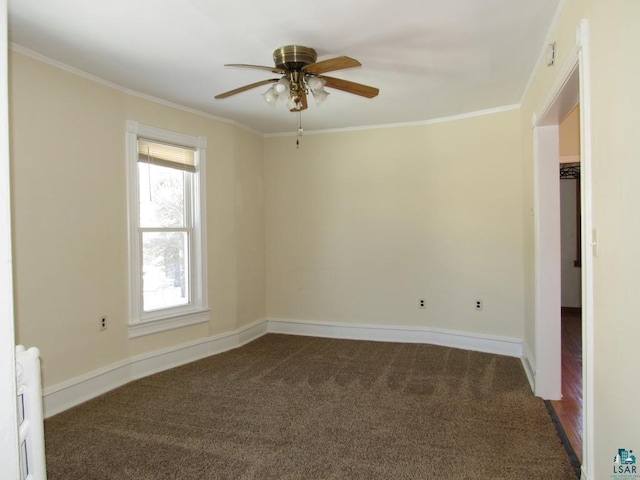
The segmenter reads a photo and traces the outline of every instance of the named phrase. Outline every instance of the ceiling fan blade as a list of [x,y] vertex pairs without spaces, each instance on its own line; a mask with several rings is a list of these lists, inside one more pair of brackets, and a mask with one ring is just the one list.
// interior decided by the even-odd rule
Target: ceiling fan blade
[[379,94],[379,89],[377,88],[337,78],[322,76],[323,79],[326,80],[326,87],[333,88],[368,98],[373,98]]
[[306,73],[317,74],[344,69],[362,66],[360,62],[352,58],[344,56],[334,58],[310,64],[304,67],[303,70]]
[[214,97],[216,99],[222,99],[257,87],[271,83],[276,83],[280,79],[267,79],[269,80],[264,80],[243,86],[227,92],[219,94]]
[[287,74],[286,70],[279,68],[275,67],[261,66],[257,65],[241,64],[226,64],[223,66],[227,67],[246,68],[264,70],[280,74]]
[[298,109],[296,108],[290,109],[291,112],[297,112],[305,110],[308,108],[307,94],[303,92],[302,91],[301,102],[300,100],[301,106],[302,107]]

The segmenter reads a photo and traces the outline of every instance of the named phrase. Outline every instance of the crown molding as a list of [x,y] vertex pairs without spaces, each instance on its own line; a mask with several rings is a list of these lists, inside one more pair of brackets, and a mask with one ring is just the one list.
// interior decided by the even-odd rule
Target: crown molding
[[[437,124],[455,121],[509,111],[519,109],[521,104],[513,104],[504,106],[460,114],[451,116],[419,121],[360,126],[318,130],[304,131],[304,135],[309,135],[333,133],[351,132],[356,131],[407,127]],[[297,131],[286,132],[270,133],[264,134],[264,138],[277,137],[282,137],[297,136]]]
[[263,136],[263,133],[251,128],[251,127],[230,119],[213,115],[191,107],[186,106],[157,97],[133,90],[116,83],[107,80],[77,68],[56,60],[50,58],[37,52],[16,43],[12,42],[10,46],[11,51],[27,56],[41,62],[60,69],[128,95],[140,98],[148,101],[209,119],[232,125],[259,136]]
[[[131,89],[89,73],[85,71],[53,59],[14,42],[9,44],[11,50],[57,68],[121,92],[127,95],[134,96],[158,104],[213,120],[232,125],[256,135],[266,138],[297,136],[297,131],[266,133],[261,132],[239,122],[223,117],[216,116],[205,112]],[[417,126],[431,125],[498,113],[518,109],[522,105],[519,103],[455,115],[419,121],[359,126],[329,129],[305,131],[305,135],[348,132]]]

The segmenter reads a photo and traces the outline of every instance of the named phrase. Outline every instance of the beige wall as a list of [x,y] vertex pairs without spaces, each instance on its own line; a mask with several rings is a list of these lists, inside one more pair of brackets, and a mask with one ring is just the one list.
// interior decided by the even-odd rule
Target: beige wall
[[[265,138],[267,258],[267,316],[274,318],[428,327],[523,338],[522,242],[519,111],[509,111],[438,124],[303,136],[298,150],[293,137]],[[474,300],[484,300],[483,312],[474,311]],[[418,310],[418,298],[427,299],[427,310]]]
[[640,109],[640,93],[638,86],[640,67],[638,56],[640,49],[640,3],[636,0],[617,0],[610,2],[600,2],[593,0],[590,5],[592,58],[593,184],[594,227],[599,231],[599,257],[594,260],[595,346],[595,428],[596,470],[593,479],[608,478],[611,474],[611,460],[618,448],[632,448],[637,455],[640,442],[640,417],[637,400],[640,396],[640,384],[634,371],[640,363],[638,352],[640,325],[637,301],[640,296],[640,226],[633,209],[640,204],[640,190],[637,185],[640,174],[640,151],[638,113]]
[[577,104],[561,121],[559,125],[560,159],[560,163],[569,163],[579,161],[580,149],[580,108]]
[[[617,0],[610,2],[591,0],[568,0],[552,37],[558,44],[558,65],[562,65],[563,60],[575,39],[576,28],[581,17],[589,19],[591,58],[592,175],[593,223],[599,234],[599,257],[594,259],[594,392],[594,417],[591,425],[594,441],[594,470],[588,472],[590,479],[603,479],[612,477],[613,458],[618,448],[637,449],[640,417],[637,413],[637,399],[640,395],[640,386],[632,372],[638,363],[637,345],[640,331],[636,301],[640,292],[638,287],[640,228],[630,212],[630,206],[640,204],[640,192],[636,184],[640,174],[640,144],[638,140],[636,115],[640,107],[640,94],[637,87],[640,70],[637,53],[640,49],[640,29],[636,28],[640,14],[640,3],[635,0]],[[557,69],[540,66],[530,89],[523,100],[522,107],[525,249],[526,294],[527,299],[525,338],[535,344],[533,317],[533,219],[530,213],[533,206],[533,140],[531,116],[550,93]]]
[[[264,217],[262,193],[262,138],[232,125],[135,97],[13,52],[10,58],[10,85],[12,178],[17,342],[38,346],[42,353],[45,386],[50,386],[132,356],[231,330],[264,317]],[[207,136],[208,236],[210,324],[191,326],[129,341],[127,330],[127,256],[126,173],[124,155],[125,123],[126,119],[187,134]],[[108,316],[108,329],[100,333],[98,319]]]

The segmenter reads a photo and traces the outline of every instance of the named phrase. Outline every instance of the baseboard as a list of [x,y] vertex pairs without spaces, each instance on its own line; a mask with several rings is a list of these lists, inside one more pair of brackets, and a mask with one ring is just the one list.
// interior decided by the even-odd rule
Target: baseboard
[[131,379],[137,379],[172,368],[233,349],[241,346],[267,333],[267,325],[265,320],[260,320],[231,332],[227,332],[203,339],[162,350],[157,351],[131,358],[131,365],[132,371]]
[[130,381],[131,371],[130,361],[121,361],[68,380],[50,387],[43,389],[43,413],[46,418],[71,408],[97,396],[119,387]]
[[100,368],[43,390],[43,408],[45,418],[55,415],[134,380],[216,354],[239,347],[267,333],[267,322],[262,319],[237,330],[138,356]]
[[379,325],[310,321],[274,318],[269,318],[268,323],[268,333],[275,333],[333,338],[408,343],[424,343],[517,357],[522,357],[522,341],[518,339],[442,329],[422,327]]
[[523,357],[522,343],[519,339],[440,329],[420,327],[404,327],[384,325],[370,325],[330,322],[320,322],[285,319],[263,319],[233,331],[141,355],[106,366],[45,389],[43,393],[44,414],[45,418],[55,415],[134,380],[236,348],[246,344],[267,333],[275,333],[360,340],[432,344],[517,357]]

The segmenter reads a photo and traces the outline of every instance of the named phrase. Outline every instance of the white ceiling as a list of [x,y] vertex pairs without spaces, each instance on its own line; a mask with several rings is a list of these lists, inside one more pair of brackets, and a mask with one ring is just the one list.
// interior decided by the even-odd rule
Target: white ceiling
[[268,87],[260,87],[223,100],[213,100],[215,94],[274,76],[270,72],[224,67],[224,63],[242,63],[273,66],[272,50],[291,43],[316,48],[319,60],[345,55],[358,59],[364,66],[328,74],[380,88],[380,95],[372,100],[334,90],[321,107],[310,99],[309,108],[301,116],[306,131],[423,121],[511,105],[519,103],[539,55],[560,0],[296,0],[9,0],[9,41],[44,56],[132,90],[235,121],[266,134],[296,130],[298,118],[283,105],[271,107],[260,96]]

